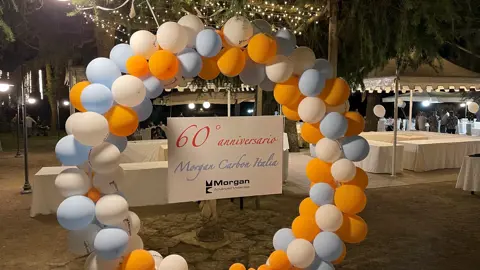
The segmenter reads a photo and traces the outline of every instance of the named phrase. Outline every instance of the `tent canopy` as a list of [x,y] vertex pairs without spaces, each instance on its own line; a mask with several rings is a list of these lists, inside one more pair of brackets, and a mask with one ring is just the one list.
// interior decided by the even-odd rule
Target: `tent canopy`
[[[448,92],[453,91],[458,92],[461,90],[468,91],[472,90],[476,91],[480,91],[480,74],[466,69],[456,65],[442,58],[434,61],[433,66],[425,64],[420,66],[417,70],[407,69],[400,73],[400,78],[399,82],[401,91],[405,93],[410,90],[418,92],[438,92],[443,91]],[[378,69],[371,72],[364,81],[366,91],[373,92],[389,92],[394,90],[395,82],[396,63],[395,59],[391,59],[383,69]],[[356,89],[361,91],[361,88]]]
[[[228,104],[228,93],[223,91],[221,92],[213,92],[199,92],[195,93],[187,92],[174,92],[162,97],[155,99],[153,103],[155,105],[167,105],[165,106],[183,105],[191,103],[197,104],[201,104],[206,101],[212,104]],[[246,102],[255,102],[255,92],[230,92],[230,98],[231,104]]]
[[[412,98],[412,102],[417,102],[430,101],[430,103],[461,103],[465,102],[465,99],[461,93],[456,93],[434,92],[414,92]],[[382,99],[382,101],[387,103],[394,102],[395,96],[390,96],[392,97],[387,97]],[[398,96],[404,101],[408,101],[410,98],[410,94],[402,94]]]

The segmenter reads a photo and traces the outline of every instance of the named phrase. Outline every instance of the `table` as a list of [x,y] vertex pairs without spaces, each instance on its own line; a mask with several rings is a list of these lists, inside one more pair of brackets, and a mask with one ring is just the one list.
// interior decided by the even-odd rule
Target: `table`
[[480,153],[480,140],[475,137],[457,135],[454,137],[440,139],[403,141],[401,143],[404,147],[403,168],[409,170],[419,172],[451,168],[460,168],[464,157],[471,154]]
[[[119,189],[125,196],[128,202],[130,207],[153,205],[160,205],[167,204],[167,186],[168,164],[165,160],[160,162],[135,163],[121,164],[125,172],[125,181],[118,183]],[[44,167],[36,173],[32,182],[32,197],[30,213],[31,218],[41,214],[45,215],[55,213],[58,206],[64,199],[55,187],[55,177],[64,170],[71,167],[65,166],[63,167]]]
[[[393,145],[394,144],[390,143],[379,141],[368,140],[370,147],[370,151],[367,157],[363,160],[359,162],[355,162],[355,165],[363,169],[364,171],[372,173],[392,173],[392,167]],[[402,172],[403,168],[403,145],[397,144],[396,157],[396,172]]]
[[456,184],[456,188],[462,189],[466,191],[471,191],[472,193],[480,190],[480,157],[465,156],[458,176]]
[[167,147],[167,140],[143,140],[139,141],[129,141],[126,148],[121,156],[120,163],[128,163],[149,162],[156,161],[163,161],[167,160],[165,153],[165,147]]

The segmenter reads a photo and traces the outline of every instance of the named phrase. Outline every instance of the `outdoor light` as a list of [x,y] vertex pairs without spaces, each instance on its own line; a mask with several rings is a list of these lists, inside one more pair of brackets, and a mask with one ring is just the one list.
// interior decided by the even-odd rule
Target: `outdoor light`
[[35,104],[36,103],[36,99],[32,98],[28,98],[27,100],[28,104]]
[[70,104],[70,102],[66,100],[64,101],[63,102],[64,107],[65,106],[69,106]]
[[193,103],[189,103],[188,106],[188,108],[193,110],[194,108],[195,110],[195,104]]
[[423,107],[427,107],[430,106],[430,101],[426,100],[424,101],[422,101],[422,105]]
[[249,109],[248,108],[247,113],[252,114],[254,110],[253,109]]
[[38,72],[39,80],[38,78],[39,86],[40,97],[43,101],[43,76],[41,68]]
[[0,92],[7,92],[10,88],[11,85],[4,83],[0,83]]
[[203,103],[203,108],[207,109],[210,108],[211,104],[207,101],[206,101],[204,102]]
[[462,108],[466,106],[466,104],[465,103],[461,103],[460,106],[461,108],[462,106]]

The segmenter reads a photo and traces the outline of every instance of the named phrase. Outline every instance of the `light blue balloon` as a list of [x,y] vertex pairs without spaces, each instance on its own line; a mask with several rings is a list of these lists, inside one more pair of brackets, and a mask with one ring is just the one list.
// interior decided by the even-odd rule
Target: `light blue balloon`
[[102,114],[106,113],[113,105],[113,97],[112,93],[109,88],[101,84],[95,83],[87,86],[82,92],[80,98],[82,104],[86,110]]
[[146,97],[150,99],[154,99],[161,95],[164,89],[164,86],[162,82],[155,77],[151,76],[143,80],[143,83],[145,87],[146,91]]
[[294,34],[288,30],[282,29],[281,29],[277,31],[276,36],[277,51],[277,55],[281,55],[288,56],[292,54],[296,46],[296,38]]
[[329,112],[320,123],[320,130],[323,135],[329,139],[334,140],[336,140],[344,136],[344,135],[347,130],[348,124],[346,118],[341,114],[337,112]]
[[214,57],[219,53],[222,47],[222,42],[221,38],[214,30],[210,29],[206,29],[199,32],[196,37],[196,49],[197,51],[201,56],[209,58]]
[[304,71],[299,80],[299,88],[301,92],[304,96],[313,97],[315,97],[319,95],[322,91],[325,86],[326,79],[324,75],[320,71],[313,69],[309,69],[305,71]]
[[122,43],[113,47],[111,51],[110,52],[109,58],[117,65],[121,72],[126,73],[127,73],[126,64],[127,60],[131,57],[135,55],[133,50],[130,45],[123,43]]
[[150,116],[153,110],[153,106],[151,100],[147,98],[146,98],[138,105],[131,108],[137,113],[139,120],[139,121],[143,121],[147,120]]
[[128,244],[129,238],[128,233],[122,229],[116,228],[104,228],[98,232],[95,238],[94,242],[94,246],[96,254],[103,259],[108,260],[112,260],[120,257],[126,249]]
[[296,239],[291,229],[286,228],[282,228],[276,232],[273,238],[273,245],[275,249],[276,250],[280,250],[287,251],[288,246],[292,241]]
[[329,79],[333,78],[333,68],[329,61],[325,59],[319,58],[321,59],[316,59],[315,62],[313,69],[315,69],[319,71],[323,74],[326,79]]
[[265,76],[265,78],[259,85],[260,88],[265,91],[269,91],[270,92],[274,90],[275,84],[275,83],[269,80],[267,76]]
[[318,183],[314,185],[313,185],[310,190],[309,195],[311,199],[316,205],[321,206],[327,204],[332,204],[334,199],[334,191],[330,185],[326,183]]
[[105,85],[106,87],[110,88],[115,80],[121,76],[121,72],[119,68],[115,63],[115,62],[110,59],[102,57],[100,57],[93,60],[87,65],[86,72],[87,79],[92,83],[96,83]]
[[343,251],[343,242],[335,233],[331,232],[320,232],[315,238],[313,242],[314,247],[317,255],[320,259],[324,261],[329,262],[333,261],[340,257]]
[[92,200],[87,197],[78,195],[76,196],[72,196],[67,198],[61,203],[57,209],[57,219],[60,225],[64,228],[68,230],[80,230],[84,229],[94,220],[95,214],[95,205]]
[[351,136],[343,139],[341,143],[344,154],[347,159],[354,162],[358,162],[364,160],[367,156],[370,150],[370,147],[368,141],[364,138],[360,136]]
[[239,75],[241,81],[245,84],[250,86],[254,86],[258,85],[264,81],[266,77],[265,68],[265,66],[254,62],[248,57],[244,68]]
[[126,149],[128,142],[127,138],[122,136],[117,136],[110,133],[105,141],[110,143],[114,145],[118,148],[120,152],[122,152]]
[[177,54],[177,57],[179,61],[180,65],[181,72],[183,77],[188,78],[192,78],[197,76],[200,72],[202,68],[203,63],[201,57],[195,50],[190,48],[187,48]]
[[73,135],[67,135],[58,141],[55,148],[56,157],[63,165],[68,166],[76,166],[81,165],[88,160],[89,152],[92,147],[90,146],[86,146],[75,140]]
[[316,256],[313,263],[306,269],[311,270],[333,270],[335,269],[333,265],[330,263],[322,260],[317,256]]

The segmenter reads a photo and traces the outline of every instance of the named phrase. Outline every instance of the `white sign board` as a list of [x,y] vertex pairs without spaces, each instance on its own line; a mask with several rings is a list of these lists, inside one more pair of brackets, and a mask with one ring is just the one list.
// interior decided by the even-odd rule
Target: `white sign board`
[[283,117],[279,116],[257,116],[253,117],[230,117],[188,118],[184,117],[168,119],[168,202],[172,203],[273,194],[280,194],[282,190]]

